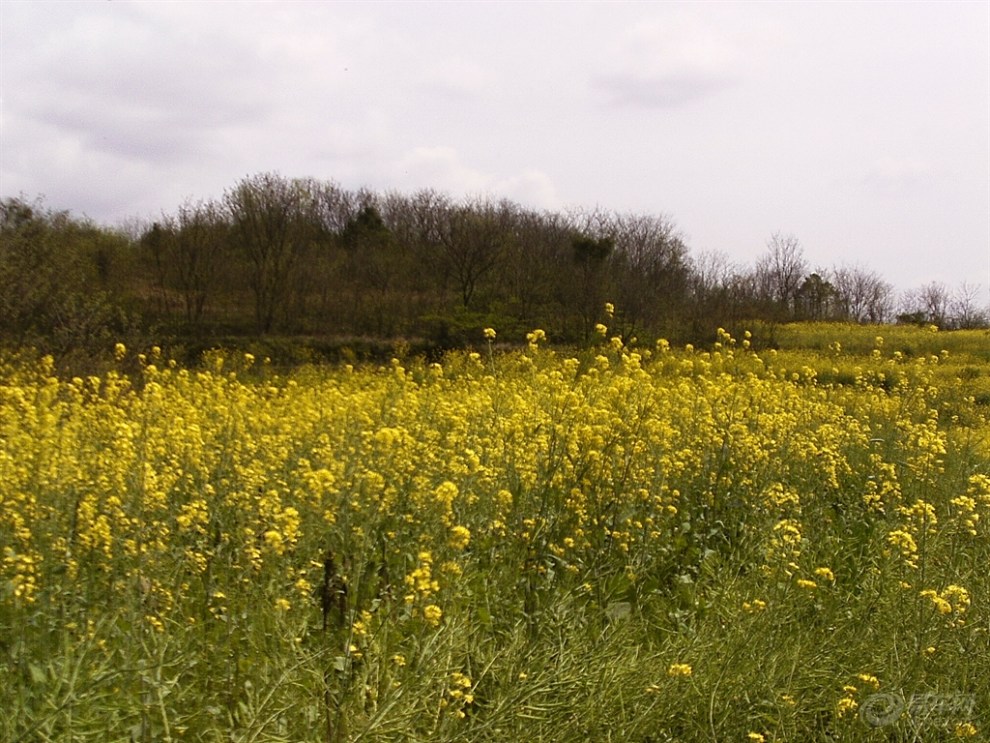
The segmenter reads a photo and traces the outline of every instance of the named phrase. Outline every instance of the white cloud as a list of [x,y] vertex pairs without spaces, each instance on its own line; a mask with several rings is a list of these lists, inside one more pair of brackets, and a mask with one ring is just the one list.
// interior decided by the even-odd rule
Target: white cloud
[[430,187],[456,195],[484,191],[490,183],[490,178],[479,171],[463,164],[454,148],[442,146],[434,147],[417,147],[403,156],[396,164],[396,178],[404,184],[416,188],[425,188]]
[[882,196],[903,197],[934,189],[941,175],[941,169],[937,165],[922,158],[910,157],[889,157],[876,160],[860,179],[860,185]]
[[555,185],[550,177],[545,173],[537,169],[529,168],[519,174],[497,181],[493,190],[497,193],[530,208],[554,210],[560,209],[563,203]]
[[428,67],[424,73],[423,84],[427,91],[457,100],[464,100],[482,94],[487,89],[491,89],[497,80],[492,71],[465,57],[447,57]]
[[395,165],[396,180],[406,189],[434,188],[458,198],[469,196],[488,196],[498,198],[508,198],[526,207],[551,209],[560,207],[561,201],[553,181],[546,173],[534,168],[525,168],[519,172],[503,176],[484,172],[463,162],[455,148],[444,146],[431,147],[417,147],[402,157]]
[[594,88],[610,103],[666,107],[673,107],[704,97],[735,84],[738,80],[736,69],[738,54],[730,38],[711,25],[698,18],[671,12],[661,20],[641,22],[633,26],[614,44],[613,53],[614,61],[593,79]]

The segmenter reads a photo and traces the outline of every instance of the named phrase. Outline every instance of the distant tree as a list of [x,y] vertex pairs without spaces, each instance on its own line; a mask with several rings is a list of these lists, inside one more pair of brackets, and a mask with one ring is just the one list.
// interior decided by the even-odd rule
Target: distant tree
[[736,270],[726,253],[718,251],[704,251],[691,258],[691,286],[692,294],[702,301],[706,298],[715,296],[725,290]]
[[31,344],[59,353],[77,350],[89,351],[130,329],[132,324],[122,309],[114,285],[118,277],[118,260],[126,251],[126,240],[120,235],[82,220],[73,219],[68,212],[47,209],[40,200],[31,203],[22,198],[9,198],[0,203],[0,335],[18,344]]
[[396,241],[391,231],[384,221],[378,207],[369,197],[358,212],[348,220],[340,236],[341,243],[345,249],[348,281],[352,291],[351,304],[367,324],[367,328],[362,328],[380,335],[391,334],[398,318],[391,318],[389,312],[390,296],[405,266]]
[[224,203],[232,225],[232,240],[248,261],[249,281],[255,301],[255,320],[258,331],[265,333],[272,330],[278,311],[285,308],[292,275],[301,256],[317,237],[318,215],[311,182],[299,179],[290,180],[274,173],[265,173],[246,178],[224,194]]
[[[894,317],[894,289],[874,272],[850,266],[809,272],[796,237],[775,233],[752,268],[734,266],[720,254],[691,255],[671,221],[663,216],[575,210],[564,213],[530,211],[513,202],[482,199],[459,202],[429,189],[409,195],[345,190],[333,183],[262,173],[238,181],[218,202],[188,202],[150,227],[140,224],[130,239],[20,198],[3,201],[0,252],[0,331],[4,338],[46,338],[66,345],[99,335],[99,326],[117,326],[124,296],[151,321],[192,325],[213,314],[234,328],[251,322],[262,333],[278,328],[287,332],[427,336],[442,345],[476,337],[481,321],[506,330],[499,338],[521,336],[521,328],[541,327],[565,342],[590,337],[607,300],[619,310],[608,326],[624,335],[657,333],[672,338],[706,340],[718,326],[764,333],[753,342],[773,343],[776,323],[796,319],[834,319],[879,323]],[[990,309],[981,309],[978,290],[966,284],[954,293],[934,282],[904,295],[898,319],[967,328],[987,323]],[[141,257],[139,267],[130,265],[131,255]]]
[[614,299],[622,311],[622,317],[628,326],[626,330],[631,333],[638,327],[669,330],[671,326],[682,320],[689,288],[690,266],[687,250],[672,221],[664,216],[615,215],[612,222],[612,236],[615,242],[612,276],[615,288]]
[[830,282],[822,278],[820,274],[816,272],[807,276],[795,293],[795,312],[797,319],[818,321],[828,319],[833,316],[833,307],[836,296],[836,290]]
[[981,288],[977,285],[965,282],[956,288],[951,297],[950,304],[951,325],[955,328],[964,329],[984,328],[990,326],[990,306],[980,307]]
[[27,334],[45,323],[45,316],[60,294],[59,257],[51,233],[57,226],[68,222],[68,214],[46,212],[41,201],[30,203],[21,198],[10,198],[0,203],[0,315],[0,328],[8,338],[13,338],[19,343],[25,342]]
[[341,234],[358,207],[356,194],[342,188],[332,181],[304,181],[312,201],[312,213],[308,216],[311,239],[303,245],[295,261],[301,270],[292,271],[289,291],[291,312],[297,327],[302,326],[315,331],[342,333],[351,331],[350,323],[354,314],[350,294],[352,289],[347,266],[347,255],[341,240]]
[[447,195],[431,189],[424,189],[415,193],[399,206],[394,204],[390,211],[392,228],[397,240],[411,252],[413,269],[417,272],[418,288],[421,294],[430,297],[430,304],[441,305],[451,280],[452,266],[444,246],[450,244],[451,213],[455,206]]
[[756,262],[755,277],[760,297],[767,305],[774,320],[787,320],[793,316],[795,296],[807,271],[807,267],[800,244],[796,237],[774,232],[767,244],[767,252]]
[[741,266],[731,274],[727,285],[728,291],[729,303],[738,319],[747,323],[753,320],[766,320],[772,323],[777,319],[777,314],[766,295],[759,275],[754,267]]
[[745,277],[751,277],[752,271],[747,272],[731,262],[726,254],[721,252],[703,252],[691,258],[689,280],[690,303],[687,332],[692,339],[709,338],[718,327],[736,328],[744,319],[753,319],[746,313],[755,303],[755,295]]
[[345,225],[341,235],[342,242],[348,250],[357,251],[369,242],[375,243],[391,237],[391,233],[385,224],[377,207],[372,203],[366,203],[358,212],[356,216],[349,219]]
[[446,228],[440,232],[440,245],[443,257],[458,288],[462,308],[469,308],[482,281],[495,272],[505,252],[509,238],[504,219],[509,206],[480,200],[451,208],[446,215],[447,221]]
[[159,311],[168,316],[172,313],[172,304],[170,295],[171,275],[172,271],[170,259],[171,245],[175,238],[172,226],[156,221],[142,234],[138,242],[139,246],[153,268],[155,284],[159,301]]
[[572,243],[573,253],[575,263],[583,268],[589,267],[594,269],[601,268],[611,254],[614,247],[615,240],[612,236],[597,238],[581,235],[573,237]]
[[175,251],[175,272],[178,286],[183,299],[187,321],[196,322],[200,320],[208,300],[215,287],[217,276],[225,262],[229,240],[227,223],[223,220],[219,206],[214,202],[185,203],[180,207],[176,216]]
[[608,262],[615,246],[615,239],[611,236],[594,237],[583,233],[572,237],[572,247],[573,263],[576,269],[577,283],[574,309],[578,312],[581,321],[583,337],[586,341],[591,336],[594,325],[600,316],[607,297],[608,276],[607,271]]
[[512,238],[508,243],[496,283],[501,292],[499,309],[521,329],[544,328],[554,332],[561,338],[560,326],[564,325],[563,310],[560,300],[560,285],[571,260],[571,240],[574,235],[565,217],[555,213],[541,213],[516,207],[509,218]]
[[874,272],[861,267],[841,266],[832,270],[829,274],[829,279],[835,290],[835,302],[837,318],[859,323],[884,323],[892,317],[894,296],[893,287]]
[[941,328],[946,327],[949,318],[950,296],[948,288],[942,283],[933,281],[916,289],[907,291],[902,297],[901,310],[898,316],[898,322],[905,323],[918,323],[933,324]]
[[174,215],[166,215],[147,230],[140,241],[155,267],[157,282],[165,311],[170,312],[170,298],[173,293],[179,294],[186,322],[195,323],[201,319],[209,297],[215,288],[218,275],[225,263],[229,241],[227,224],[223,218],[219,206],[214,202],[197,202],[185,201]]

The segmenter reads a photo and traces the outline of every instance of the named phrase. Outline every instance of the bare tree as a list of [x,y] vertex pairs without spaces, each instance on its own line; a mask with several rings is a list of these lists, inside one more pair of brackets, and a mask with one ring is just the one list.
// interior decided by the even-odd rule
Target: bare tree
[[227,227],[215,202],[186,202],[179,207],[175,218],[168,217],[164,220],[165,274],[171,278],[182,297],[186,320],[192,323],[200,320],[219,271],[223,264],[227,239]]
[[442,298],[450,281],[451,265],[444,252],[443,245],[450,242],[450,213],[455,207],[447,195],[431,189],[417,191],[401,205],[393,205],[389,210],[389,222],[398,242],[411,252],[413,258],[412,263],[418,274],[419,291],[423,294],[435,294]]
[[255,300],[255,318],[258,329],[263,333],[271,330],[278,310],[285,304],[290,278],[299,257],[317,235],[315,227],[318,223],[312,184],[300,179],[289,180],[275,173],[265,173],[244,179],[224,195],[224,202],[231,219],[235,244],[243,252],[250,266],[249,281]]
[[170,246],[175,237],[172,227],[163,225],[159,222],[154,222],[148,229],[144,231],[139,241],[139,245],[154,268],[155,281],[158,292],[159,302],[159,310],[166,315],[171,315],[172,311],[170,292],[171,277]]
[[668,327],[682,315],[687,297],[690,270],[686,246],[672,221],[663,216],[626,214],[614,216],[612,234],[615,241],[615,256],[613,270],[617,293],[615,298],[622,310],[630,333],[638,322],[654,328]]
[[361,207],[347,223],[340,236],[346,257],[348,283],[352,290],[351,305],[362,317],[362,330],[368,330],[380,335],[389,335],[394,332],[397,320],[396,313],[388,311],[393,301],[392,296],[407,270],[405,247],[398,242],[383,218],[377,198],[365,198]]
[[797,238],[792,235],[784,235],[778,232],[773,234],[767,244],[767,252],[757,261],[755,275],[761,297],[769,306],[776,320],[788,319],[793,315],[795,295],[807,271],[807,265],[803,257],[803,251]]
[[926,323],[933,324],[939,327],[945,327],[949,318],[950,294],[948,288],[942,283],[933,281],[918,288],[904,293],[901,304],[901,311],[898,316],[898,321],[904,323]]
[[739,319],[740,302],[733,289],[735,278],[738,273],[738,268],[732,264],[727,254],[716,251],[700,252],[690,260],[689,288],[690,294],[690,320],[692,336],[698,337],[707,336],[717,327],[734,325]]
[[893,287],[874,272],[861,267],[849,266],[840,266],[829,272],[829,279],[836,292],[835,302],[838,316],[843,319],[859,323],[882,323],[889,320],[893,312]]
[[952,295],[950,302],[951,323],[954,328],[965,329],[983,328],[990,325],[990,306],[980,307],[981,286],[965,282],[956,288]]
[[502,293],[501,302],[504,312],[510,315],[525,328],[542,327],[554,322],[558,327],[565,324],[558,290],[561,282],[562,268],[571,262],[572,229],[561,215],[553,213],[543,213],[517,208],[511,215],[512,238],[507,244],[504,259],[500,264],[497,285]]
[[447,228],[440,233],[440,248],[459,290],[462,307],[469,308],[481,282],[496,269],[504,254],[509,236],[505,230],[506,218],[511,211],[508,202],[494,204],[488,201],[478,201],[455,207],[447,212]]
[[705,297],[715,294],[727,286],[736,270],[726,253],[719,251],[703,251],[691,259],[692,279],[692,290],[699,297]]

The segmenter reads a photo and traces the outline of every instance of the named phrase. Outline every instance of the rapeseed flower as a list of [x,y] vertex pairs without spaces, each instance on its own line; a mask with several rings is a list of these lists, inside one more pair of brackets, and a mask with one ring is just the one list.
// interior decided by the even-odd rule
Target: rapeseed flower
[[469,529],[462,525],[456,525],[450,529],[448,543],[453,549],[459,550],[463,550],[469,545],[471,537],[471,533]]
[[434,627],[439,626],[443,615],[442,609],[439,606],[431,604],[423,608],[423,616],[427,623]]
[[977,736],[979,731],[971,722],[962,722],[960,723],[956,723],[952,730],[956,738],[973,738]]

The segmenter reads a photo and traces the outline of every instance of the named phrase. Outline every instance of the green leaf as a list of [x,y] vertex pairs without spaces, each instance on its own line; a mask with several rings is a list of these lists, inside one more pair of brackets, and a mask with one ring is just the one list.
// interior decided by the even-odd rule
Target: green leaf
[[478,606],[477,611],[477,617],[479,622],[486,627],[490,627],[492,623],[492,617],[490,612],[486,606]]

